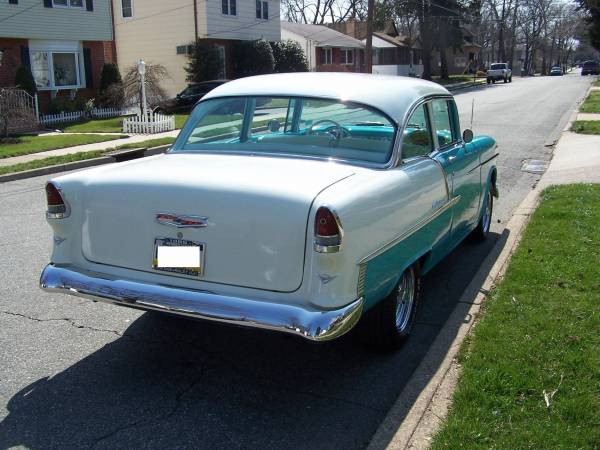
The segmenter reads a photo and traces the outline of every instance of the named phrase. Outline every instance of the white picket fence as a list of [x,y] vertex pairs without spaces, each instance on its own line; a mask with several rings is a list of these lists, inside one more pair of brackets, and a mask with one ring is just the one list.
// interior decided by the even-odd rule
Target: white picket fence
[[149,112],[147,115],[141,115],[139,114],[135,116],[126,118],[123,121],[123,132],[129,134],[151,134],[175,130],[175,116],[169,116],[158,113]]
[[[44,125],[56,123],[74,122],[81,120],[86,117],[86,112],[82,111],[76,111],[74,112],[63,112],[59,114],[47,115],[40,115],[39,122]],[[102,118],[117,117],[122,115],[126,112],[119,108],[95,108],[90,111],[89,115],[93,118]]]

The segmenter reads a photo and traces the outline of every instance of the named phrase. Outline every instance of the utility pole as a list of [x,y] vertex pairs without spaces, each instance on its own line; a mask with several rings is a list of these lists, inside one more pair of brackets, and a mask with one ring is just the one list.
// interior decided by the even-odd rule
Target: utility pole
[[368,0],[367,25],[367,31],[365,53],[365,73],[372,73],[372,40],[373,36],[374,4],[374,0]]

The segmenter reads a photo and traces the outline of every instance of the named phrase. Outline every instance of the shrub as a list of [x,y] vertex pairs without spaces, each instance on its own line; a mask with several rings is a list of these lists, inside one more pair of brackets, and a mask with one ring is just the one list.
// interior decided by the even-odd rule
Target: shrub
[[189,82],[198,82],[212,80],[218,78],[221,63],[219,54],[216,45],[198,41],[195,43],[189,44],[192,50],[188,55],[188,62],[185,68],[187,75],[186,80]]
[[123,85],[121,75],[117,65],[113,63],[105,63],[102,68],[99,92],[99,103],[105,107],[121,107],[123,100]]
[[37,91],[37,87],[33,76],[29,68],[24,66],[20,66],[16,71],[15,80],[15,86],[26,91],[31,95],[35,95]]
[[263,74],[273,73],[274,67],[274,61],[273,52],[271,46],[267,41],[261,39],[253,41],[240,41],[236,43],[233,49],[236,75],[240,77]]
[[274,58],[274,70],[276,73],[295,72],[304,72],[308,71],[308,63],[304,52],[300,44],[295,41],[289,40],[284,41],[276,41],[270,43]]

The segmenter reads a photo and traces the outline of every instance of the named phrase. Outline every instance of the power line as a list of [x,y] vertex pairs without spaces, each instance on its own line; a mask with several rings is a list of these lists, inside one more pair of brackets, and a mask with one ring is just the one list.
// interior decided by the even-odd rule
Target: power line
[[28,11],[38,6],[41,6],[43,3],[43,1],[34,4],[15,13],[0,20],[0,23],[2,23],[18,15]]

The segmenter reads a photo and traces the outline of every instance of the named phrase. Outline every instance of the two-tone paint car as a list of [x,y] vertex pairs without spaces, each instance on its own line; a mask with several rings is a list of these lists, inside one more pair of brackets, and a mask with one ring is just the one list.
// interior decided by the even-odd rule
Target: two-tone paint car
[[55,234],[51,261],[40,276],[42,289],[142,309],[291,333],[319,342],[343,335],[364,316],[374,341],[391,348],[401,343],[410,333],[419,301],[420,279],[470,234],[484,240],[489,230],[494,198],[497,194],[496,142],[488,136],[473,137],[469,129],[461,133],[457,108],[452,95],[438,84],[411,78],[337,73],[273,74],[239,79],[214,89],[199,102],[171,149],[165,154],[87,170],[54,178],[46,186],[48,204],[47,219]]

